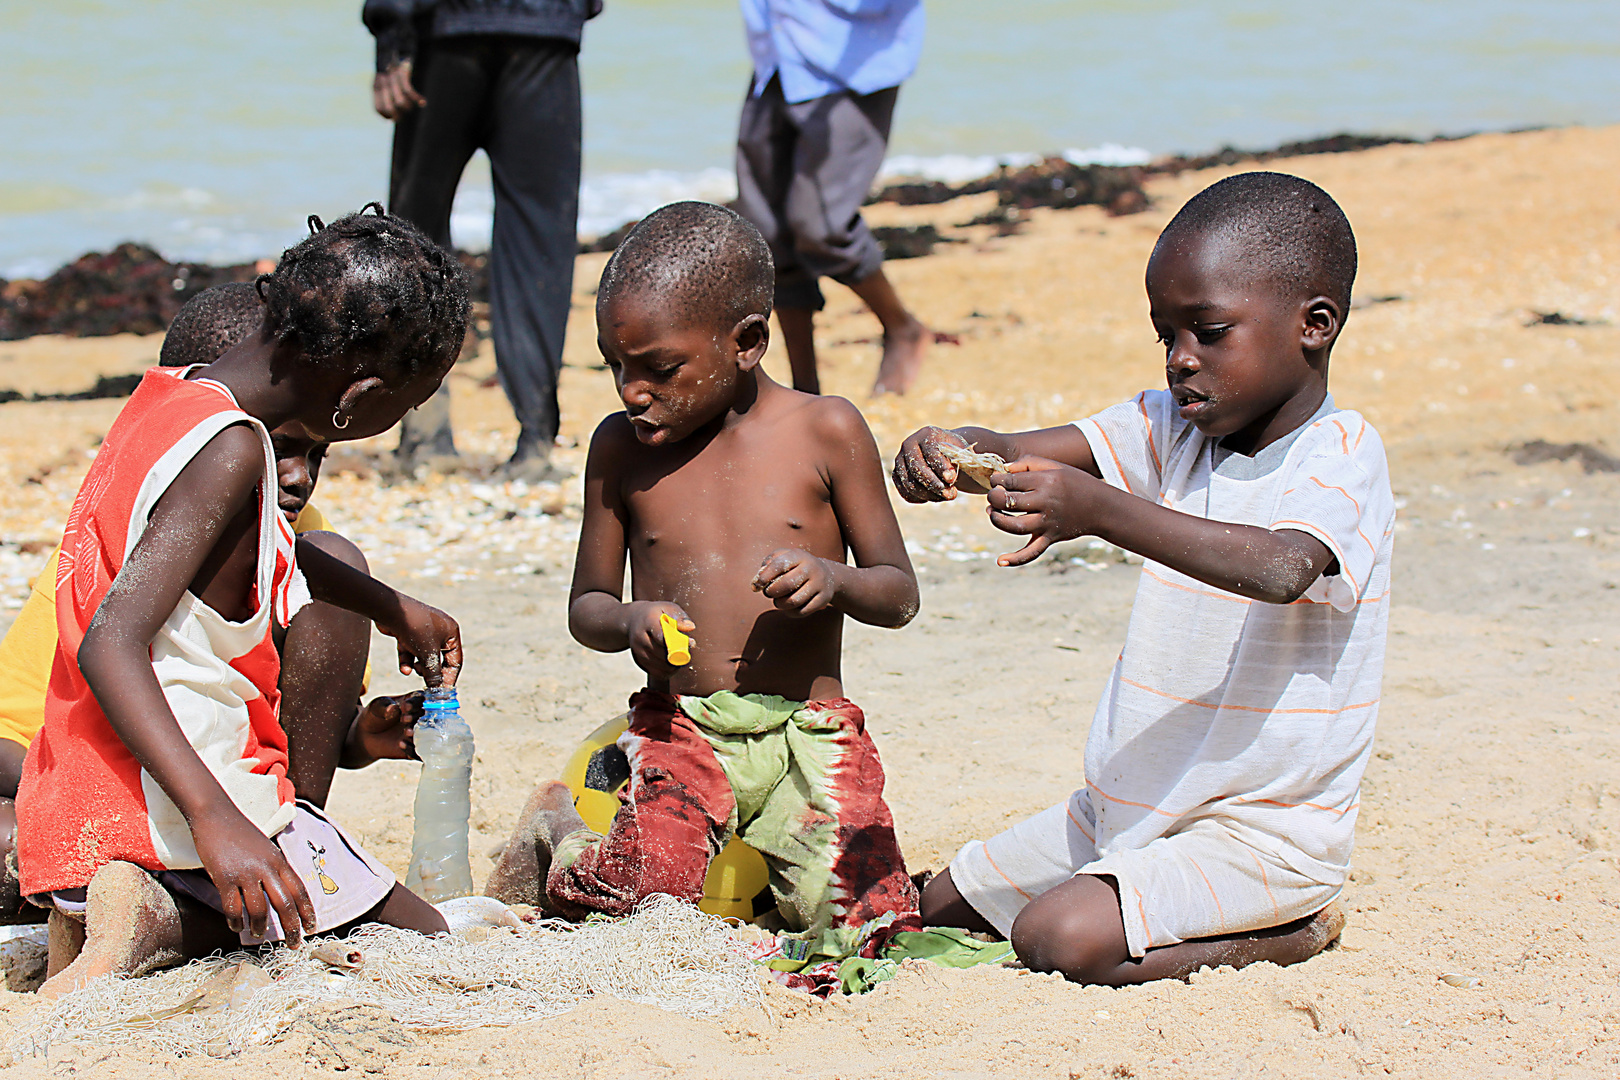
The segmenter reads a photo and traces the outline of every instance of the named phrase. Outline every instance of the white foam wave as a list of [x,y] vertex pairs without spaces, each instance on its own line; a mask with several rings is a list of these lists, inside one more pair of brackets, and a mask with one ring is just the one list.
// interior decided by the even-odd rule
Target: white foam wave
[[[581,188],[578,232],[583,237],[596,238],[671,202],[692,199],[726,203],[736,198],[735,176],[730,170],[713,167],[695,172],[660,170],[586,177]],[[994,155],[895,155],[886,159],[879,175],[880,182],[901,178],[933,180],[955,185],[989,175],[1002,166],[1018,168],[1040,161],[1041,154],[1019,152]],[[493,215],[493,197],[490,188],[464,184],[456,198],[451,217],[453,243],[469,250],[484,250],[488,247]],[[1123,166],[1145,164],[1152,157],[1146,149],[1110,143],[1095,147],[1065,150],[1061,156],[1072,163]]]
[[[256,220],[250,209],[203,188],[152,184],[115,198],[97,201],[87,208],[92,218],[106,219],[105,234],[142,237],[169,257],[219,263],[242,262],[273,255],[303,235],[302,221]],[[586,178],[581,187],[578,231],[582,237],[596,238],[675,200],[694,199],[725,203],[737,198],[733,171],[713,166],[693,173],[668,170],[607,174]],[[880,183],[902,178],[933,180],[956,185],[994,173],[999,166],[1019,167],[1040,161],[1042,154],[1008,153],[995,155],[894,155],[886,160],[879,174]],[[473,251],[488,250],[493,219],[493,194],[486,182],[463,182],[452,208],[451,231],[454,244]],[[1110,143],[1096,147],[1063,151],[1062,157],[1076,164],[1135,165],[1151,158],[1147,150]],[[54,271],[61,261],[40,251],[17,254],[0,271],[5,278],[41,277]]]

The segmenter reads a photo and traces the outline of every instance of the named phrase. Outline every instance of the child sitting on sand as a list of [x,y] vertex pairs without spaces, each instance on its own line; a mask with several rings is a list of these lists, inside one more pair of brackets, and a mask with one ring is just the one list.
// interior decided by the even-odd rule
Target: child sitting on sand
[[[570,602],[570,630],[580,643],[605,652],[628,650],[647,675],[647,688],[632,696],[628,732],[619,740],[632,769],[628,796],[605,838],[586,829],[565,786],[552,782],[537,789],[485,890],[490,896],[562,911],[625,914],[652,892],[698,901],[710,862],[735,833],[765,855],[780,913],[792,930],[818,931],[916,907],[882,791],[885,777],[859,707],[844,698],[839,670],[844,616],[878,626],[903,627],[917,611],[917,586],[884,485],[879,455],[860,413],[846,400],[798,393],[777,383],[758,367],[767,348],[774,275],[770,252],[758,230],[729,209],[687,201],[658,209],[628,235],[605,267],[596,301],[600,348],[626,408],[603,421],[593,437],[586,470],[585,510]],[[660,626],[665,616],[694,637],[689,665],[672,665]],[[633,600],[621,599],[628,556]]]
[[[369,622],[330,604],[311,602],[294,616],[277,646],[281,656],[281,721],[289,736],[287,774],[299,797],[324,807],[336,767],[359,768],[381,758],[409,757],[409,726],[419,703],[405,698],[379,697],[363,709],[357,703],[368,679]],[[0,859],[0,922],[42,922],[47,913],[23,900],[11,857],[15,834],[14,802],[27,748],[43,724],[46,693],[58,638],[54,606],[58,551],[52,553],[34,583],[28,599],[0,642]],[[259,329],[264,309],[253,284],[233,283],[204,290],[181,307],[164,339],[158,364],[164,368],[209,364]],[[294,421],[270,432],[277,468],[279,506],[297,534],[362,571],[368,567],[358,548],[337,533],[310,501],[326,447]]]
[[1350,224],[1330,196],[1304,179],[1252,172],[1223,180],[1191,199],[1161,234],[1146,271],[1152,322],[1165,349],[1168,390],[1150,390],[1071,426],[1013,434],[925,428],[905,440],[893,468],[896,487],[910,502],[951,499],[958,490],[983,491],[950,462],[947,449],[970,446],[1014,462],[991,479],[989,516],[996,527],[1031,539],[1001,565],[1027,564],[1053,543],[1090,534],[1146,557],[1126,641],[1092,721],[1081,791],[989,840],[970,842],[922,895],[923,921],[1005,934],[1026,966],[1088,983],[1121,984],[1185,976],[1205,965],[1298,962],[1334,940],[1344,920],[1334,905],[1348,871],[1361,780],[1373,736],[1385,648],[1394,508],[1381,440],[1361,415],[1337,408],[1327,390],[1329,356],[1349,310],[1357,254]]
[[[280,512],[269,429],[295,423],[315,442],[363,438],[385,430],[434,392],[459,351],[468,311],[466,274],[457,263],[407,224],[376,209],[317,229],[258,282],[266,307],[261,330],[203,369],[151,369],[113,424],[76,498],[63,539],[55,593],[59,638],[41,732],[29,752],[17,801],[19,862],[24,893],[52,907],[52,975],[41,992],[56,995],[100,974],[140,970],[244,943],[299,939],[365,920],[439,933],[446,921],[309,804],[296,801],[286,774],[287,740],[277,718],[279,662],[274,637],[296,610],[301,580],[315,598],[362,614],[398,640],[401,667],[452,683],[460,665],[459,629],[450,617],[377,582],[312,545],[297,542]],[[78,959],[58,970],[82,940]]]

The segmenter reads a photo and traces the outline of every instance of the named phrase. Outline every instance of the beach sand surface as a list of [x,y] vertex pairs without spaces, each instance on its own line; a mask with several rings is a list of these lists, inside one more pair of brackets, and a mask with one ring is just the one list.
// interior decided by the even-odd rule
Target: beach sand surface
[[[1340,406],[1360,410],[1383,432],[1400,505],[1389,656],[1375,755],[1367,771],[1342,943],[1300,967],[1203,971],[1187,983],[1088,989],[1014,969],[909,969],[865,997],[819,1002],[771,986],[763,1002],[705,1022],[607,999],[518,1029],[421,1036],[375,1016],[317,1016],[278,1043],[228,1060],[168,1061],[140,1049],[59,1048],[11,1067],[15,1076],[236,1077],[279,1075],[662,1077],[1072,1077],[1609,1076],[1620,1074],[1620,782],[1615,673],[1620,651],[1620,474],[1553,459],[1521,465],[1515,451],[1534,440],[1619,452],[1620,296],[1620,128],[1498,135],[1272,163],[1326,186],[1350,214],[1361,248],[1358,301],[1333,360],[1332,389]],[[991,556],[1016,545],[986,524],[981,499],[900,511],[922,578],[923,612],[901,633],[850,625],[845,686],[865,710],[889,772],[887,789],[910,869],[941,868],[959,846],[1052,804],[1082,782],[1083,748],[1093,705],[1121,640],[1139,570],[1118,552],[1075,541],[1025,570],[998,570]],[[862,405],[886,454],[922,422],[1020,428],[1073,420],[1163,381],[1140,278],[1156,234],[1183,200],[1230,169],[1154,181],[1150,212],[1114,219],[1093,208],[1036,214],[1017,236],[958,226],[989,208],[983,197],[923,208],[873,207],[881,224],[933,223],[964,240],[889,271],[922,316],[960,341],[933,349],[925,378],[906,398],[866,399],[877,361],[876,325],[835,285],[822,333],[827,388]],[[532,783],[555,775],[578,740],[620,710],[639,680],[627,656],[589,653],[567,636],[564,606],[579,499],[577,479],[557,491],[513,490],[472,477],[377,485],[391,436],[335,451],[317,501],[366,548],[378,573],[458,616],[469,648],[460,696],[481,748],[474,778],[473,850],[480,880]],[[13,606],[48,550],[116,401],[0,405],[0,586]],[[72,391],[156,357],[156,338],[0,343],[0,388]],[[385,763],[339,777],[329,810],[398,872],[405,872],[416,765]],[[604,256],[581,257],[564,386],[566,461],[578,468],[594,421],[615,406],[611,380],[595,358],[590,296]],[[515,433],[486,348],[452,375],[461,442],[476,468],[491,466]],[[0,1036],[37,1006],[31,996],[0,993]],[[379,638],[376,690],[406,689]],[[1442,982],[1445,972],[1475,977],[1472,989]]]

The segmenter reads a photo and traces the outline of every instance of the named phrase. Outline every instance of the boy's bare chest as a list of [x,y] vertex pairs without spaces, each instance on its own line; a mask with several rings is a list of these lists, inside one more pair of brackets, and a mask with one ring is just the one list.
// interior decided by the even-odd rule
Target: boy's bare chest
[[678,469],[663,475],[647,476],[642,485],[632,484],[626,492],[630,550],[661,562],[668,558],[680,559],[700,551],[706,560],[732,553],[744,559],[783,547],[802,547],[824,557],[843,557],[843,545],[826,477],[816,461],[798,456],[701,455]]

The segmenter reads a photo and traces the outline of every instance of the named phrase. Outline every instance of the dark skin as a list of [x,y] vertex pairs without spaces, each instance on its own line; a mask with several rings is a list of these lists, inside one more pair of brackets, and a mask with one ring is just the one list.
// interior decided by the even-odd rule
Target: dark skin
[[[282,720],[289,733],[289,775],[300,797],[323,807],[336,767],[360,768],[382,758],[412,758],[412,729],[421,712],[421,695],[379,696],[363,708],[357,708],[370,625],[363,617],[319,602],[302,610],[278,642],[283,657]],[[298,424],[287,424],[270,432],[276,459],[280,509],[290,523],[295,520],[311,498],[327,445],[309,437]],[[27,748],[9,739],[0,741],[0,859],[9,859],[15,843],[15,797]],[[0,867],[0,921],[41,921],[47,912],[22,900],[15,872]],[[356,547],[336,534],[310,533],[309,540],[364,572],[366,563]]]
[[[413,756],[412,729],[421,712],[421,695],[380,696],[358,709],[370,632],[370,622],[363,616],[323,601],[306,606],[277,637],[283,661],[281,719],[289,740],[288,776],[301,798],[324,808],[336,768],[358,769],[384,758],[405,759]],[[311,499],[328,447],[295,422],[271,430],[271,439],[277,467],[278,507],[291,525]],[[354,544],[336,533],[308,532],[301,539],[364,574],[369,570],[364,556]]]
[[[607,652],[629,649],[653,689],[702,696],[725,690],[811,700],[841,697],[841,634],[844,615],[878,626],[903,627],[917,612],[918,588],[883,481],[876,445],[857,410],[844,399],[815,397],[782,387],[758,368],[768,345],[768,322],[755,314],[728,328],[695,324],[655,297],[627,293],[598,304],[599,346],[627,410],[603,420],[593,439],[586,471],[585,511],[570,600],[570,630],[583,645]],[[659,621],[668,612],[693,639],[690,665],[670,665]],[[623,601],[622,585],[628,555],[633,599]]]
[[392,65],[385,71],[374,75],[373,92],[374,109],[384,118],[393,121],[411,110],[426,105],[426,100],[414,87],[411,80],[412,62],[407,60]]
[[16,871],[11,861],[15,846],[16,819],[15,810],[15,795],[21,776],[26,747],[10,739],[0,738],[0,792],[10,793],[0,796],[0,859],[5,862],[0,868],[0,923],[42,922],[47,912],[25,901],[21,895]]
[[[974,446],[1010,461],[1007,471],[991,477],[989,516],[998,529],[1029,538],[1024,548],[999,558],[1002,566],[1026,565],[1055,543],[1091,534],[1221,589],[1265,603],[1292,604],[1323,574],[1337,569],[1329,549],[1308,533],[1205,520],[1106,485],[1084,434],[1070,426],[1004,434],[981,428],[924,428],[904,440],[892,474],[899,494],[911,502],[948,501],[960,490],[981,493],[939,452],[942,445]],[[1323,294],[1293,292],[1265,279],[1245,278],[1242,253],[1221,240],[1190,234],[1165,236],[1147,267],[1147,283],[1153,327],[1166,352],[1166,380],[1185,420],[1234,451],[1250,456],[1303,425],[1325,401],[1330,353],[1346,315],[1340,303]],[[1111,877],[1080,875],[1031,901],[1012,926],[1011,938],[1020,960],[1035,970],[1060,972],[1074,981],[1115,985],[1186,976],[1207,964],[1238,964],[1267,959],[1283,965],[1305,959],[1323,944],[1311,920],[1225,938],[1185,942],[1130,957],[1115,883]],[[989,932],[990,926],[961,896],[947,871],[931,880],[921,899],[924,922]]]
[[[143,532],[87,630],[77,661],[116,733],[187,819],[203,866],[220,892],[229,928],[262,934],[274,909],[292,945],[313,922],[313,910],[302,884],[273,842],[238,810],[186,740],[161,691],[147,651],[159,628],[188,590],[225,618],[241,622],[253,614],[250,597],[258,544],[257,490],[264,466],[259,434],[240,423],[221,431],[196,456],[156,505]],[[376,374],[348,374],[341,363],[318,369],[290,348],[254,335],[196,374],[227,385],[243,410],[272,429],[296,422],[310,439],[323,442],[362,438],[384,431],[434,392],[446,370],[433,371],[391,386]],[[300,543],[298,556],[315,598],[363,615],[398,640],[402,673],[420,669],[431,682],[452,684],[462,662],[458,628],[450,616],[397,592],[308,543]],[[399,889],[384,905],[412,927],[437,932],[443,920],[424,902]]]

